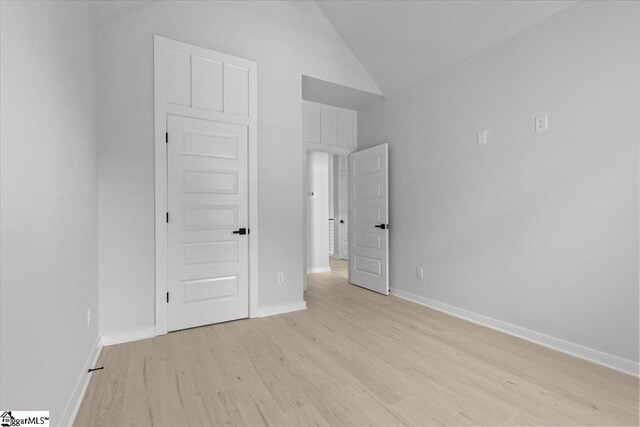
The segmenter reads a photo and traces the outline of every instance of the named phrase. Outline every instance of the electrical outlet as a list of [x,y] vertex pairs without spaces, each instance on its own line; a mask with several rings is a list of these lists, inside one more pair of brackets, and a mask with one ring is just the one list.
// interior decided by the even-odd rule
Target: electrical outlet
[[417,267],[416,270],[416,277],[419,278],[423,278],[424,274],[424,272],[423,267]]
[[87,308],[87,326],[90,326],[91,324],[91,316],[92,314],[90,308]]
[[549,128],[548,127],[547,115],[542,115],[535,118],[535,132],[540,132],[545,131]]
[[488,130],[482,130],[477,133],[477,144],[482,145],[480,144],[485,144],[487,143],[488,135]]
[[284,274],[283,272],[279,272],[277,275],[277,279],[278,283],[284,283],[285,279],[284,278]]

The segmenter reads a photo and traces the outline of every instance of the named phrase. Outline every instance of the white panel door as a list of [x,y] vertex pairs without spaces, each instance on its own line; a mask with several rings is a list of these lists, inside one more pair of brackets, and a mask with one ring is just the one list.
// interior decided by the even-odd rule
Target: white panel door
[[168,132],[167,154],[168,184],[168,331],[176,330],[248,317],[248,256],[249,234],[242,234],[242,230],[248,230],[248,126],[175,116],[168,116],[167,128]]
[[349,184],[349,204],[350,280],[353,284],[387,295],[389,292],[388,267],[388,150],[387,143],[367,149],[349,154],[348,180]]

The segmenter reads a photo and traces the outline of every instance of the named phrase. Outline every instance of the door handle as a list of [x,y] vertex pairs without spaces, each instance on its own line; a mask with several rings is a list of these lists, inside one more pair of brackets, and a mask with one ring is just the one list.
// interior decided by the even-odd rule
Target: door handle
[[344,220],[340,220],[340,223],[343,224],[344,224]]
[[387,224],[380,224],[378,225],[374,225],[374,227],[382,229],[389,229],[389,225]]
[[241,228],[238,230],[236,230],[232,232],[234,234],[245,235],[249,233],[248,229],[246,228]]

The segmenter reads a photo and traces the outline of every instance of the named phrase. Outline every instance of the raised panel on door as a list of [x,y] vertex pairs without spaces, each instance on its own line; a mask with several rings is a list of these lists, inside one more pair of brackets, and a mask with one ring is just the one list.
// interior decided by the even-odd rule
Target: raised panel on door
[[349,195],[348,200],[350,212],[349,234],[350,250],[350,281],[354,284],[384,294],[389,293],[388,272],[388,221],[387,144],[352,153],[349,157],[348,175],[349,179]]
[[337,145],[337,113],[333,112],[334,111],[321,110],[321,144],[334,146]]
[[238,228],[248,228],[248,215],[247,126],[231,124],[182,117],[168,116],[169,141],[167,145],[168,161],[168,286],[169,290],[168,319],[168,331],[248,317],[248,255],[249,235],[233,234]]
[[321,114],[320,109],[311,106],[303,105],[302,112],[302,128],[303,142],[316,143],[320,143],[321,133]]
[[219,112],[223,111],[223,62],[194,55],[192,57],[192,103],[194,108]]
[[190,53],[167,48],[165,51],[165,70],[167,83],[165,89],[165,102],[171,104],[183,106],[191,106],[191,57]]
[[231,64],[225,64],[224,71],[224,112],[232,114],[246,116],[249,114],[249,71],[247,68]]
[[353,116],[346,114],[342,113],[338,113],[337,130],[337,145],[343,147],[351,149],[355,147],[353,140],[353,135],[354,121]]

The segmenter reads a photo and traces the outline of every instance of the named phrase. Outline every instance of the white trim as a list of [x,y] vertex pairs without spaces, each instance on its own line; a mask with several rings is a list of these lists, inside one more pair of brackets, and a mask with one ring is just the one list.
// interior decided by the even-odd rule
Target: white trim
[[[355,119],[357,116],[357,110],[342,107],[338,107],[333,105],[321,103],[304,99],[302,99],[302,104],[310,107],[317,108],[322,110],[335,112],[353,116]],[[354,137],[356,136],[354,133]]]
[[617,356],[553,337],[489,317],[446,304],[395,288],[390,288],[390,293],[395,296],[472,322],[543,346],[603,366],[634,376],[639,376],[639,363],[621,358]]
[[[154,35],[154,106],[155,194],[155,335],[162,335],[168,333],[166,295],[168,288],[167,276],[168,254],[168,231],[165,217],[167,210],[167,158],[165,136],[167,129],[167,115],[173,115],[229,123],[234,123],[248,126],[249,137],[248,142],[249,206],[249,227],[251,231],[249,238],[249,317],[257,317],[259,312],[258,307],[259,276],[258,249],[259,235],[258,212],[258,150],[257,79],[257,64],[253,61],[221,53]],[[165,48],[180,50],[207,57],[213,53],[223,61],[246,67],[249,71],[249,117],[192,108],[165,103],[164,84],[165,73],[163,52]]]
[[101,346],[107,346],[129,342],[144,339],[151,338],[156,336],[156,326],[151,326],[153,327],[148,327],[135,329],[108,334],[101,336]]
[[289,304],[278,305],[261,308],[260,307],[258,317],[265,317],[282,314],[303,310],[307,308],[305,300],[297,303]]
[[331,272],[331,268],[329,267],[317,267],[319,268],[315,268],[307,269],[307,274],[320,273],[324,273]]
[[305,145],[305,150],[308,151],[324,152],[330,154],[334,154],[347,156],[351,153],[355,151],[355,150],[344,147],[321,144],[316,143],[306,142]]
[[94,367],[102,349],[101,338],[97,337],[96,341],[83,367],[64,412],[60,420],[60,426],[72,426],[83,399],[91,377],[88,373],[88,369]]

